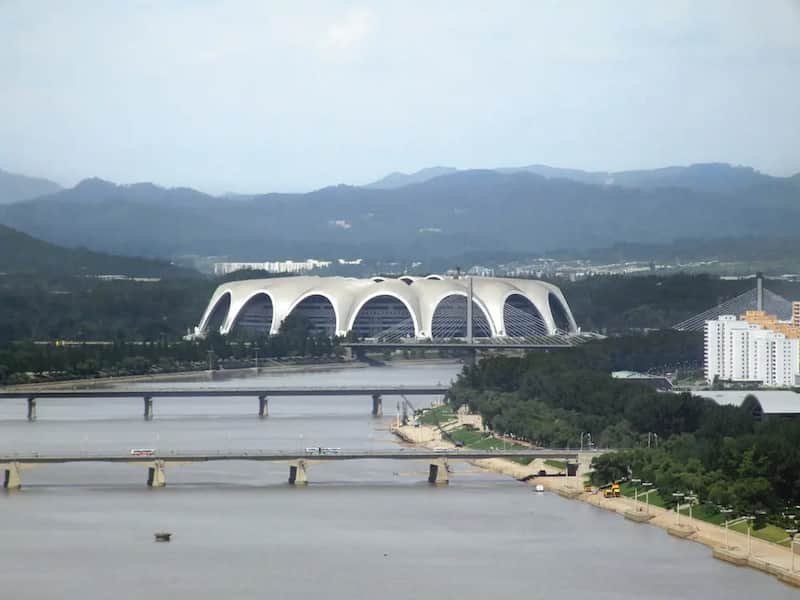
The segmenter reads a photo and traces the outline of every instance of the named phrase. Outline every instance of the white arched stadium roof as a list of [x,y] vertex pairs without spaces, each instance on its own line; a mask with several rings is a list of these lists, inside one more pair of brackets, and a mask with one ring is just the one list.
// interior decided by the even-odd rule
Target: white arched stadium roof
[[[221,334],[228,334],[248,301],[260,294],[266,295],[272,304],[272,320],[269,333],[277,333],[281,324],[302,300],[319,294],[330,302],[336,318],[335,330],[337,335],[345,335],[352,327],[362,307],[372,299],[381,296],[390,296],[403,303],[411,316],[415,338],[425,339],[430,337],[437,305],[450,296],[468,296],[469,279],[435,278],[371,278],[359,279],[339,277],[295,276],[274,278],[233,281],[222,284],[215,290],[195,332],[196,336],[206,334],[210,318],[216,308],[226,302],[226,295],[230,300],[230,306],[220,327]],[[564,296],[557,286],[537,280],[505,278],[472,277],[472,293],[475,306],[486,316],[492,336],[505,337],[504,311],[507,299],[515,295],[522,296],[534,306],[541,316],[546,335],[559,333],[550,305],[551,299],[562,306],[569,323],[569,333],[577,330],[574,319]]]

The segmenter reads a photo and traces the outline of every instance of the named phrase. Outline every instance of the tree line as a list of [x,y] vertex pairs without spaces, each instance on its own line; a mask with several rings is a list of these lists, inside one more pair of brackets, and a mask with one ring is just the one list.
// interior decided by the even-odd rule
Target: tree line
[[660,393],[644,385],[611,378],[609,371],[624,368],[639,370],[666,365],[677,358],[681,347],[688,357],[702,355],[702,340],[695,334],[660,332],[647,335],[599,340],[569,351],[527,354],[524,358],[492,357],[464,370],[449,393],[449,402],[455,407],[465,404],[483,416],[487,425],[499,433],[509,433],[543,446],[576,448],[589,437],[600,447],[619,449],[595,459],[594,481],[601,484],[633,475],[650,481],[668,497],[672,492],[692,490],[703,500],[745,511],[763,510],[777,514],[787,505],[800,504],[800,420],[755,420],[753,397],[739,407],[718,405],[711,400],[687,394]]

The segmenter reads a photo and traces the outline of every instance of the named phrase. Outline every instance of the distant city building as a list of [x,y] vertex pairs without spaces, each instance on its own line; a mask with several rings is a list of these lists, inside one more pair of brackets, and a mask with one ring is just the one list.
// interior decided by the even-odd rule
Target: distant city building
[[673,387],[672,383],[668,377],[657,375],[651,375],[644,373],[629,371],[616,371],[611,373],[614,379],[622,380],[627,382],[638,383],[649,386],[660,391],[671,391]]
[[795,327],[761,311],[746,311],[741,320],[732,315],[721,315],[718,319],[705,321],[705,367],[706,379],[710,384],[716,380],[742,382],[758,382],[765,386],[793,386],[800,371],[800,328]]
[[792,311],[791,324],[796,327],[800,328],[800,301],[794,301],[792,304]]
[[304,261],[295,261],[291,260],[279,261],[253,262],[220,262],[214,263],[214,274],[219,276],[242,270],[259,270],[279,274],[289,274],[304,273],[319,268],[325,268],[331,266],[331,261],[322,261],[314,259],[308,259]]
[[479,265],[475,265],[468,269],[467,274],[471,275],[483,277],[493,277],[495,274],[495,270],[491,268]]

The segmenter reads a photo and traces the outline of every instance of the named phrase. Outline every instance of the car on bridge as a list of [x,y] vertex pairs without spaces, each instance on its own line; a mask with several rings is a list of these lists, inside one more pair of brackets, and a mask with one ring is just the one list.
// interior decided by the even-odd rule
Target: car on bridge
[[133,456],[155,456],[155,449],[131,449],[129,453]]

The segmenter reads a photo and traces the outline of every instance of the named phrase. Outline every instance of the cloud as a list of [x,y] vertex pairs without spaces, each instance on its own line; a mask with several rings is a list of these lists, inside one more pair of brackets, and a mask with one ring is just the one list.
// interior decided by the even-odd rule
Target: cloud
[[370,37],[377,27],[377,16],[370,10],[361,8],[349,10],[343,17],[328,25],[319,47],[325,55],[347,55],[358,49]]

